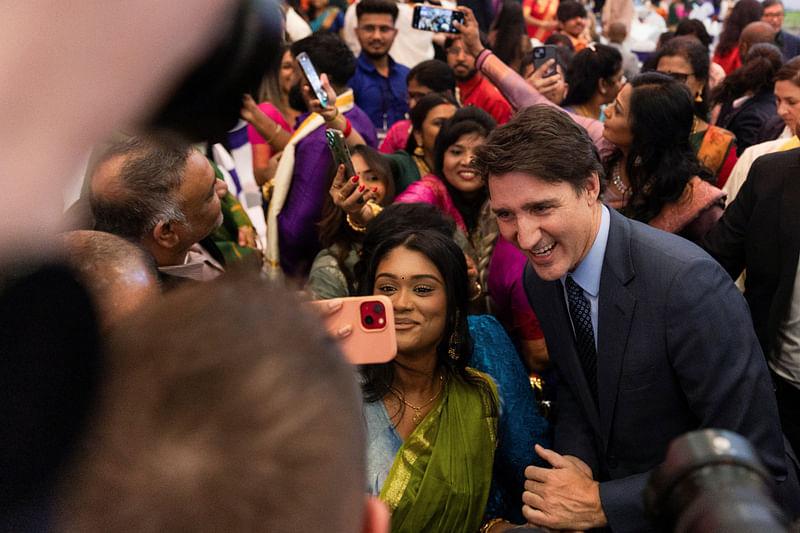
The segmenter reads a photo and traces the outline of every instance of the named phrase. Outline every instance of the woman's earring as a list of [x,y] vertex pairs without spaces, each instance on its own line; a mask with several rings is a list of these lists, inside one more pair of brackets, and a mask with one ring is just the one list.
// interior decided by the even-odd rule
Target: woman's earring
[[459,336],[457,332],[453,331],[449,339],[448,355],[453,361],[457,361],[460,357],[460,354],[456,351],[456,347],[459,342]]
[[451,360],[456,361],[460,358],[460,354],[456,350],[460,342],[460,337],[457,331],[459,320],[459,311],[457,308],[454,323],[454,329],[449,338],[448,355],[451,359]]
[[422,147],[420,146],[416,146],[413,152],[413,156],[414,155],[421,158],[422,157],[424,157],[424,151]]
[[698,91],[697,96],[696,94],[695,102],[699,102],[697,103],[703,102],[702,91]]

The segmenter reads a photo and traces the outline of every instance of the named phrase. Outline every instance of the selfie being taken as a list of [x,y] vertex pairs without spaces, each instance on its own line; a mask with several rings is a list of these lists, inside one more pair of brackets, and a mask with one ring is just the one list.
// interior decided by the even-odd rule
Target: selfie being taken
[[800,149],[796,125],[800,110],[800,5],[794,1],[472,0],[212,0],[106,3],[77,0],[61,6],[37,1],[8,4],[0,21],[1,54],[5,223],[0,230],[0,317],[1,343],[0,532],[327,531],[334,533],[489,533],[604,532],[757,533],[800,531],[800,186]]

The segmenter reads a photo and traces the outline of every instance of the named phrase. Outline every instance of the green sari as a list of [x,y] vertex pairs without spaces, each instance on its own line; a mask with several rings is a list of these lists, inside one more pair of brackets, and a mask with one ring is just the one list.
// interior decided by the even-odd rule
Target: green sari
[[490,487],[496,439],[498,395],[490,376],[468,368],[471,374],[486,380],[488,387],[477,387],[454,376],[448,380],[444,397],[404,442],[397,454],[379,496],[387,505],[392,514],[391,533],[447,532],[458,533],[473,533],[479,529],[484,513]]

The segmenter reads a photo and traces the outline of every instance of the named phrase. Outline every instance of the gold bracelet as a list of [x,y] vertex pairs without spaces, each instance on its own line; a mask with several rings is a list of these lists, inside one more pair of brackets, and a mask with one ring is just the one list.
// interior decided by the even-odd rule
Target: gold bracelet
[[363,233],[366,231],[366,226],[355,223],[351,218],[350,214],[346,215],[346,220],[349,226],[354,230],[358,232]]
[[375,217],[382,212],[383,208],[383,207],[376,203],[372,201],[370,201],[366,204],[370,207],[372,211],[373,218]]
[[502,518],[495,518],[490,520],[483,525],[479,531],[479,533],[488,533],[495,524],[502,523],[509,523]]

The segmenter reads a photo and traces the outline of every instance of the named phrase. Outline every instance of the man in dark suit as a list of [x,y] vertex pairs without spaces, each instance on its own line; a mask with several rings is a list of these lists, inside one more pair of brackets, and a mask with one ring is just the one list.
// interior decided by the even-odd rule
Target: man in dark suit
[[476,154],[476,167],[487,180],[501,235],[522,250],[530,261],[523,276],[528,296],[540,322],[559,381],[553,450],[535,449],[553,468],[527,467],[523,514],[530,523],[557,529],[581,530],[609,526],[614,532],[650,530],[644,515],[642,494],[652,469],[663,461],[668,444],[679,435],[698,428],[725,428],[748,437],[782,489],[785,504],[797,498],[797,477],[787,466],[783,439],[767,368],[740,293],[714,260],[690,242],[623,217],[599,202],[601,167],[588,134],[559,109],[535,105],[519,113],[512,121],[494,131]]
[[753,164],[747,179],[719,222],[705,237],[702,246],[736,279],[746,268],[745,297],[750,307],[754,327],[772,372],[783,429],[796,451],[800,450],[800,351],[797,343],[800,290],[796,290],[800,239],[800,148],[790,151],[771,154],[758,158]]
[[763,4],[763,12],[761,20],[771,25],[776,32],[775,39],[775,43],[781,50],[784,61],[787,61],[800,54],[800,38],[782,29],[782,25],[784,18],[784,8],[781,0],[764,0]]

